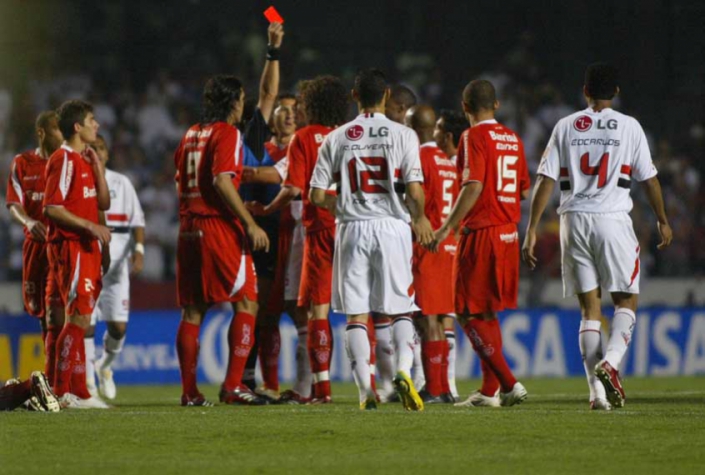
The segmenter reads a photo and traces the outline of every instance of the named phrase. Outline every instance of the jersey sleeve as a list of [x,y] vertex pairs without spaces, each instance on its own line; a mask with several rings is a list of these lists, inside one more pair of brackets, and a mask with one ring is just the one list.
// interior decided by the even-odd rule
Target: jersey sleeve
[[631,168],[632,176],[634,179],[640,182],[650,179],[657,175],[657,171],[653,163],[646,136],[641,126],[635,120],[636,136],[634,154],[632,158]]
[[558,181],[560,177],[560,161],[558,137],[560,121],[554,128],[548,143],[542,157],[537,170],[537,174],[543,175]]
[[6,205],[17,204],[24,206],[24,193],[22,187],[22,173],[19,161],[19,156],[13,160],[7,186],[6,197]]
[[288,175],[288,171],[289,161],[287,155],[274,164],[275,169],[281,178],[282,182],[286,181]]
[[327,190],[334,181],[332,148],[330,135],[328,135],[319,149],[317,161],[315,166],[310,184],[311,188],[315,188]]
[[46,179],[45,192],[43,204],[44,207],[51,206],[64,206],[75,181],[75,176],[77,172],[75,164],[68,157],[66,151],[62,159],[51,159],[47,165],[46,172]]
[[305,151],[303,142],[297,133],[290,142],[287,155],[289,159],[287,177],[284,184],[287,186],[292,186],[304,191],[305,187],[306,166],[305,157]]
[[126,186],[131,202],[131,208],[130,221],[129,226],[133,228],[138,227],[145,227],[145,218],[144,213],[139,200],[135,189],[131,182],[126,178]]
[[468,137],[467,147],[465,161],[465,168],[462,177],[462,185],[465,185],[471,182],[479,182],[484,184],[486,172],[486,150],[484,142],[476,133],[474,137]]
[[215,177],[221,174],[228,174],[237,175],[242,168],[243,160],[243,154],[242,143],[239,131],[233,127],[226,127],[219,134],[214,149],[214,155],[212,165],[212,175]]
[[401,173],[404,183],[419,182],[423,182],[424,178],[420,158],[420,146],[417,135],[412,131],[410,129],[404,141],[405,147],[404,154],[401,161]]

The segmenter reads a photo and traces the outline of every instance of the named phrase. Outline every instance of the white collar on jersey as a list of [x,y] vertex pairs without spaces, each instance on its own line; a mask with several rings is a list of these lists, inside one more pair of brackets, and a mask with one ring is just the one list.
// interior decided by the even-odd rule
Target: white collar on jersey
[[605,108],[599,111],[596,111],[591,108],[593,107],[589,107],[585,109],[585,113],[586,112],[594,114],[599,114],[605,112],[610,112],[614,109],[610,108]]
[[475,126],[486,124],[497,124],[498,122],[494,119],[488,119],[490,120],[485,120],[480,122],[474,125],[477,125]]
[[76,152],[70,146],[69,147],[65,141],[61,146],[61,148],[70,152]]
[[357,118],[385,118],[386,120],[386,115],[382,113],[377,112],[375,113],[363,113],[359,114]]
[[430,142],[425,142],[425,143],[420,145],[421,148],[428,147],[437,147],[437,143],[434,141],[428,141]]

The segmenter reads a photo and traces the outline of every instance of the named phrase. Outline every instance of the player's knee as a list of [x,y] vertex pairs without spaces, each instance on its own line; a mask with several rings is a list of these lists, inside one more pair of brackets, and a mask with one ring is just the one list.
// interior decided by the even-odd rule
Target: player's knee
[[86,330],[84,336],[86,338],[91,338],[95,336],[95,327],[94,325],[90,325]]
[[259,309],[259,304],[255,301],[250,300],[246,298],[238,302],[233,305],[235,313],[239,313],[241,312],[250,314],[256,317],[258,313]]
[[107,329],[108,333],[113,339],[118,340],[122,339],[126,333],[126,329],[127,325],[123,322],[109,322],[107,325]]
[[614,305],[617,308],[627,308],[635,312],[637,308],[638,298],[638,294],[633,294],[621,292],[615,292],[611,294]]

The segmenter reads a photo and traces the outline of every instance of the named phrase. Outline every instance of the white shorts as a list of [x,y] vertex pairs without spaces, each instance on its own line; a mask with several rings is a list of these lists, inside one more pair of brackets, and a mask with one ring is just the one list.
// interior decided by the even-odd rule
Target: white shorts
[[127,322],[129,318],[130,285],[128,259],[125,258],[111,266],[108,272],[103,277],[103,286],[96,306],[92,315],[91,324],[95,325],[97,321],[116,322]]
[[294,229],[285,272],[284,297],[284,301],[296,301],[298,297],[301,279],[304,247],[305,235],[305,229],[301,221],[298,221]]
[[413,250],[411,229],[409,225],[401,220],[391,218],[343,223],[337,224],[333,272],[332,309],[337,312],[352,315],[374,312],[390,315],[404,314],[420,310],[414,302],[412,267]]
[[639,246],[629,214],[625,212],[605,213],[579,213],[575,212],[562,214],[560,229],[564,298],[601,287],[609,292],[639,293],[639,279],[640,275]]

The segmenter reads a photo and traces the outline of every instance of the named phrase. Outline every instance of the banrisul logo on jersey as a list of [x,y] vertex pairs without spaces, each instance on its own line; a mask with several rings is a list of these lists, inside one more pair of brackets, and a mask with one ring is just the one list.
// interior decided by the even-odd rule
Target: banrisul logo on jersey
[[579,132],[585,132],[591,129],[593,123],[592,119],[588,116],[580,116],[575,120],[573,125],[575,129]]
[[354,125],[347,129],[345,133],[347,138],[348,139],[352,141],[356,141],[362,138],[364,134],[364,130],[362,126],[358,125]]

